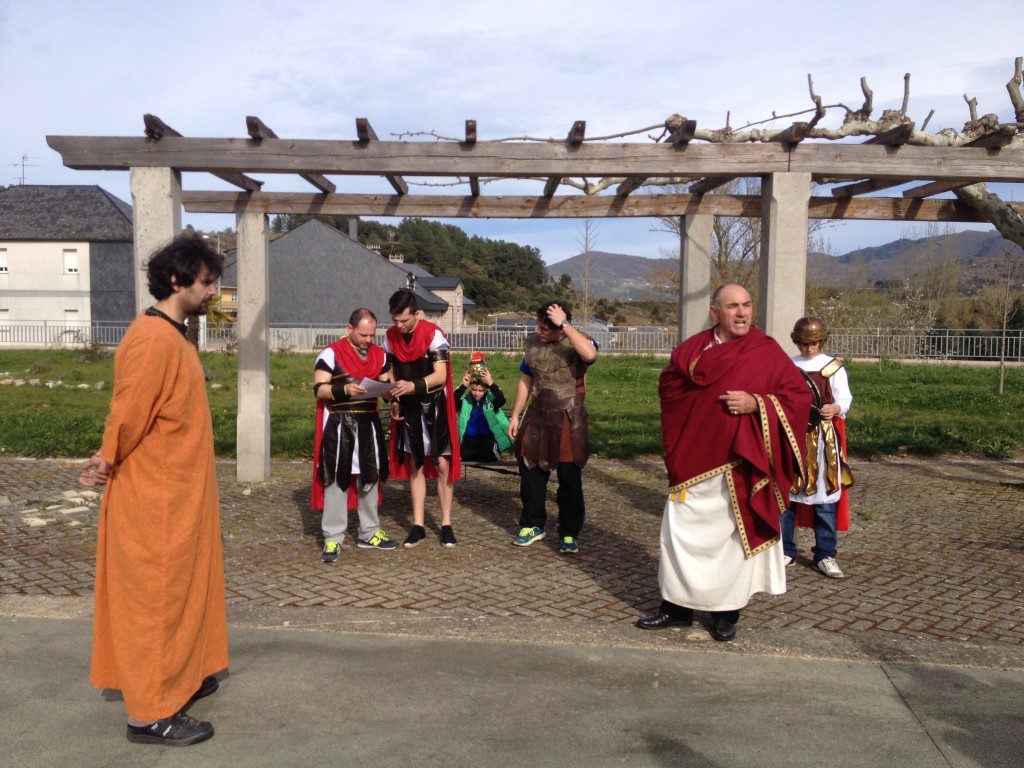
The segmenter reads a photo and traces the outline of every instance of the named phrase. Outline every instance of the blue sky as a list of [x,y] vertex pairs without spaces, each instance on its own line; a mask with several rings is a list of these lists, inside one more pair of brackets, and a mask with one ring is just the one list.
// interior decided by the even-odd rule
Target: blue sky
[[[713,3],[592,1],[584,5],[546,2],[393,2],[376,4],[306,0],[302,3],[181,1],[175,3],[0,1],[0,183],[15,183],[22,154],[29,155],[29,183],[98,183],[129,202],[128,173],[70,171],[45,144],[45,134],[140,135],[143,113],[152,112],[190,136],[245,136],[244,115],[257,114],[282,137],[354,139],[354,117],[368,117],[382,139],[394,132],[426,129],[459,136],[466,118],[477,118],[480,138],[525,134],[562,136],[575,119],[586,119],[590,136],[657,124],[678,111],[706,126],[721,126],[728,109],[734,126],[809,106],[805,80],[809,71],[826,103],[860,104],[859,77],[866,74],[875,94],[875,114],[902,101],[903,72],[912,72],[911,116],[920,123],[931,108],[937,111],[929,127],[961,126],[968,116],[962,93],[978,97],[980,111],[1013,116],[1005,88],[1016,55],[1024,55],[1018,26],[1019,2],[988,1],[980,14],[957,2],[829,2],[751,3],[719,9]],[[578,221],[462,220],[454,222],[473,233],[534,245],[550,263],[578,253]],[[656,257],[677,245],[649,219],[602,220],[595,249]],[[831,226],[825,233],[837,253],[906,235],[905,225],[857,222]],[[340,191],[388,192],[386,180],[335,177]],[[311,191],[298,177],[263,175],[268,190]],[[540,182],[503,181],[487,192],[536,195]],[[186,216],[197,228],[232,226],[232,217]],[[187,175],[186,189],[229,188],[209,176]],[[1024,188],[1001,186],[998,192],[1021,200]]]

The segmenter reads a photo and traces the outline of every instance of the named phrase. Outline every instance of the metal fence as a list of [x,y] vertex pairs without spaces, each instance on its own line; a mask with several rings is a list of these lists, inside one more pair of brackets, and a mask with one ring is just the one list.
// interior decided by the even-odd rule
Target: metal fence
[[[998,360],[1002,351],[1008,361],[1024,361],[1024,330],[1009,330],[1004,340],[1000,330],[856,328],[843,328],[833,331],[828,344],[829,353],[845,357],[987,361]],[[83,324],[52,322],[0,321],[0,347],[54,348],[96,345],[111,346],[120,343],[128,323],[105,323]],[[678,342],[677,332],[670,330],[613,330],[592,333],[602,351],[629,354],[667,354]],[[304,352],[318,351],[345,333],[344,327],[327,325],[270,326],[270,348],[275,351]],[[459,351],[513,352],[521,349],[529,329],[479,328],[475,330],[448,334],[453,348]],[[200,346],[209,351],[233,351],[237,345],[236,326],[205,324],[201,325]],[[383,329],[378,335],[378,343],[383,336]]]

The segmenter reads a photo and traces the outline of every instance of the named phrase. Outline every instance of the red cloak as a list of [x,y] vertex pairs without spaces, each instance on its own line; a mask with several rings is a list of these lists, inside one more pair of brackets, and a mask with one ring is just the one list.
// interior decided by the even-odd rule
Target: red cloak
[[[360,356],[346,336],[327,346],[335,353],[336,367],[355,379],[360,380],[364,378],[375,379],[382,373],[386,360],[383,349],[371,342],[365,359]],[[316,404],[312,491],[310,505],[312,510],[322,510],[324,505],[324,488],[319,476],[319,463],[323,431],[324,411],[326,407],[326,401],[318,398]],[[358,497],[355,483],[351,483],[348,492],[348,510],[358,507]],[[381,493],[379,485],[377,493]]]
[[[732,509],[748,558],[778,540],[780,514],[788,504],[788,491],[803,460],[804,432],[812,398],[800,372],[775,340],[753,327],[744,336],[707,348],[714,338],[712,327],[689,338],[673,351],[669,365],[663,370],[659,381],[665,460],[672,492],[682,490],[723,472],[727,474]],[[758,408],[751,414],[733,416],[718,398],[729,390],[747,392],[756,398]]]
[[[438,326],[426,320],[421,319],[417,323],[408,342],[396,325],[387,330],[386,335],[390,352],[401,362],[412,362],[421,358],[427,353],[436,331],[441,330]],[[445,391],[446,395],[446,414],[451,446],[451,453],[449,459],[449,481],[453,483],[461,479],[461,464],[451,367],[450,360],[446,367]],[[390,477],[397,479],[405,479],[409,477],[409,456],[398,457],[396,447],[396,441],[393,436],[389,443]],[[429,457],[425,457],[423,468],[426,477],[437,477],[437,469],[434,463]]]

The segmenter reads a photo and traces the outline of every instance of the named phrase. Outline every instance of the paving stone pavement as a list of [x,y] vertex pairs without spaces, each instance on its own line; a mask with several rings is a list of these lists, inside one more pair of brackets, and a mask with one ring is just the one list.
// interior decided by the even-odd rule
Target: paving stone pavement
[[[338,564],[320,564],[319,513],[308,511],[309,464],[275,461],[271,482],[244,486],[234,482],[234,463],[218,462],[229,604],[291,606],[340,605],[402,611],[457,608],[494,616],[552,617],[610,624],[632,621],[657,606],[658,535],[666,480],[659,460],[593,460],[584,472],[587,514],[579,556],[559,556],[555,531],[554,481],[550,489],[548,539],[524,549],[509,546],[518,526],[518,478],[509,468],[469,468],[467,480],[457,486],[454,522],[460,545],[450,550],[438,544],[439,527],[429,519],[437,497],[428,498],[428,540],[416,548],[388,553],[358,549],[349,535]],[[814,628],[844,635],[1021,644],[1024,640],[1024,494],[1024,466],[1018,463],[904,460],[854,463],[857,481],[851,530],[840,537],[839,560],[848,578],[830,581],[810,568],[811,532],[799,531],[800,563],[788,570],[789,592],[779,597],[756,596],[744,614],[743,627],[781,630]],[[0,594],[78,596],[91,594],[99,501],[76,484],[79,461],[0,458]],[[382,524],[393,537],[403,537],[411,524],[407,486],[397,482],[387,485],[382,508]]]

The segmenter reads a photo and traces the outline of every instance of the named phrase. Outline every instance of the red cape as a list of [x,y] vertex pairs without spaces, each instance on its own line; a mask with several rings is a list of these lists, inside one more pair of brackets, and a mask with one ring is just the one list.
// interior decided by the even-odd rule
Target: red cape
[[[798,468],[802,466],[806,426],[812,397],[799,371],[775,340],[753,327],[742,337],[705,349],[714,339],[711,328],[689,338],[673,351],[670,363],[663,371],[659,381],[665,461],[672,489],[686,488],[723,472],[727,473],[733,509],[748,558],[778,540],[780,514],[788,504],[788,491]],[[733,416],[718,398],[728,390],[746,391],[757,399],[758,409],[752,414]]]
[[[421,358],[427,353],[436,331],[441,330],[438,326],[428,321],[421,319],[414,328],[411,339],[407,342],[401,331],[395,326],[388,328],[386,335],[390,352],[401,362],[412,362]],[[451,446],[451,454],[449,458],[449,481],[453,483],[461,479],[461,461],[451,368],[450,360],[446,367],[446,416],[448,424]],[[390,477],[397,479],[405,479],[409,477],[409,464],[410,460],[409,456],[398,457],[394,435],[395,425],[392,423],[392,437],[389,443]],[[437,469],[434,463],[429,457],[425,457],[423,468],[426,477],[437,477]]]
[[[358,353],[346,337],[327,346],[335,353],[336,366],[352,377],[360,380],[364,378],[375,379],[380,375],[386,360],[383,349],[371,342],[365,361]],[[319,463],[323,432],[324,411],[326,407],[326,401],[318,398],[316,402],[315,429],[312,488],[310,505],[312,510],[322,510],[324,505],[324,488],[319,476]],[[358,498],[355,483],[349,485],[348,496],[348,509],[355,509],[358,505]],[[381,493],[379,485],[377,493]]]
[[[837,504],[836,515],[837,531],[845,531],[849,530],[850,512],[848,488],[843,486],[840,498]],[[796,524],[801,527],[813,528],[813,509],[810,505],[798,503],[794,505],[796,512]],[[839,437],[843,457],[847,456],[847,447],[845,425],[845,420],[839,417],[834,417],[833,422]]]

